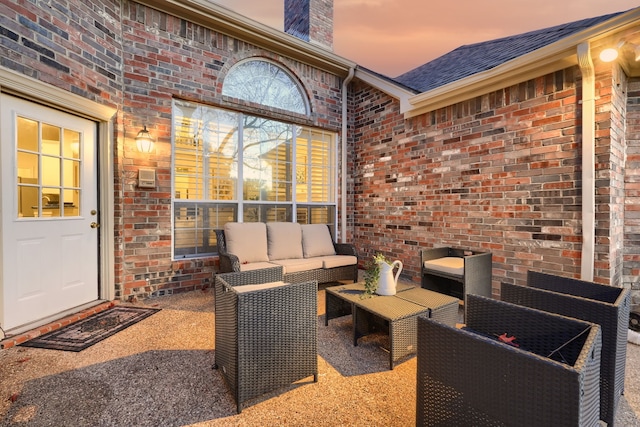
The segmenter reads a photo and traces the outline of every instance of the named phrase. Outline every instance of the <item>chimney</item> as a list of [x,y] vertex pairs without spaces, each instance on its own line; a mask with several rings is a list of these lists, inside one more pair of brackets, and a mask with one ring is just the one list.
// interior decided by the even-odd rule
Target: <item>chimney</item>
[[284,7],[284,28],[286,33],[293,35],[305,41],[333,50],[333,0],[285,0]]

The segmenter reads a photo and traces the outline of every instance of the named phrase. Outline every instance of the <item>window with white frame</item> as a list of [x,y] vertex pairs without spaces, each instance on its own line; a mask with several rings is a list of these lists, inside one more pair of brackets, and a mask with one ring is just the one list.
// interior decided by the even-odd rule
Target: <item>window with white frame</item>
[[[217,253],[215,230],[223,227],[226,222],[269,222],[276,221],[329,224],[335,230],[337,188],[336,181],[336,134],[319,129],[295,125],[276,120],[183,101],[174,101],[172,114],[173,118],[173,239],[174,259],[207,256]],[[301,96],[302,91],[286,90],[285,97],[294,99],[293,108],[298,108],[301,102],[294,94]],[[272,75],[280,79],[287,73],[267,73],[264,78],[268,84]],[[285,92],[276,91],[271,96],[276,98]],[[263,93],[258,101],[266,103]],[[297,87],[292,78],[289,83]],[[273,105],[273,99],[265,105]]]

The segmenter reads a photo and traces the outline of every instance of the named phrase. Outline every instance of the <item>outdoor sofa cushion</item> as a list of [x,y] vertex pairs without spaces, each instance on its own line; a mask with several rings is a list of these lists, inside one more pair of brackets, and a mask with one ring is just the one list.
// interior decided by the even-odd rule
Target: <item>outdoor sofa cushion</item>
[[266,224],[262,223],[227,223],[224,227],[227,247],[229,252],[237,256],[241,264],[257,262],[269,262],[267,241]]
[[323,268],[327,269],[352,265],[357,264],[357,257],[350,255],[330,255],[314,258],[312,259],[321,259]]
[[250,271],[268,268],[278,267],[275,263],[270,262],[245,262],[247,263],[240,264],[240,271]]
[[269,260],[298,259],[303,258],[302,239],[302,232],[300,223],[275,222],[271,222],[266,224],[267,229],[268,255]]
[[310,258],[329,255],[336,255],[335,249],[331,235],[327,226],[323,224],[305,224],[301,226],[302,230],[302,240],[304,256],[306,258]]
[[305,271],[323,268],[323,263],[321,259],[314,258],[310,259],[301,258],[299,259],[292,259],[276,260],[272,261],[273,264],[282,266],[284,274],[288,274],[292,273]]

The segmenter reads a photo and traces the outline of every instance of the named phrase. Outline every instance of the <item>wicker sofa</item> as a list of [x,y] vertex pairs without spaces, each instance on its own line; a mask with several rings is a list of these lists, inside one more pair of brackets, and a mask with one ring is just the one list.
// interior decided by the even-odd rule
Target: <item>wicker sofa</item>
[[245,272],[218,274],[215,279],[215,365],[233,393],[239,414],[249,401],[312,375],[314,383],[318,381],[317,342],[317,281],[293,284],[283,283],[282,266]]
[[[599,384],[601,345],[600,325],[475,295],[467,295],[467,328],[459,329],[422,316],[418,318],[417,383],[416,426],[597,426],[599,422]],[[516,340],[510,344],[501,341],[495,337],[503,334]]]
[[527,287],[505,283],[501,284],[501,300],[599,324],[601,328],[603,350],[601,359],[600,396],[600,419],[613,427],[617,405],[624,391],[628,325],[631,298],[629,290],[555,275],[528,271]]
[[241,223],[233,222],[225,224],[224,230],[216,230],[217,244],[220,267],[219,273],[248,271],[279,266],[283,268],[284,282],[297,283],[316,280],[319,284],[347,280],[358,281],[358,257],[354,246],[350,244],[340,244],[334,242],[328,226],[323,224],[305,224],[278,222],[264,223]]

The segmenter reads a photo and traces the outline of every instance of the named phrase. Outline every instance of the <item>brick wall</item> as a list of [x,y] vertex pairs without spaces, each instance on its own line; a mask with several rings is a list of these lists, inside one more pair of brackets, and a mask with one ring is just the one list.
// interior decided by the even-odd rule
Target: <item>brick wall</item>
[[3,1],[0,5],[0,14],[3,18],[0,22],[0,65],[7,68],[97,102],[115,108],[120,104],[122,96],[121,56],[122,50],[119,34],[120,1],[83,2],[82,1],[55,1],[55,6],[42,6],[43,2],[13,2]]
[[[451,246],[493,251],[494,294],[502,281],[524,283],[528,268],[579,278],[581,249],[581,163],[579,106],[581,77],[577,67],[557,72],[407,120],[403,119],[394,100],[362,84],[355,86],[355,157],[353,166],[355,231],[356,243],[365,259],[380,251],[389,257],[403,260],[405,275],[419,281],[419,250],[424,247]],[[598,115],[600,149],[607,150],[610,116]],[[599,265],[597,281],[610,283],[609,266]],[[602,178],[610,168],[618,171],[619,164],[598,168]],[[597,98],[611,91],[609,84],[597,89]],[[610,208],[608,198],[605,206],[598,206],[598,216]],[[596,255],[601,262],[610,255],[607,248],[605,253]]]
[[624,218],[624,255],[623,284],[634,291],[634,303],[640,303],[640,283],[637,279],[640,275],[640,79],[635,78],[628,81],[627,92],[627,109],[626,132],[627,150],[625,174],[625,192],[626,198]]
[[[522,282],[528,268],[575,277],[579,276],[581,245],[581,199],[579,103],[581,80],[577,68],[570,68],[406,120],[399,111],[398,101],[359,82],[352,83],[349,97],[348,240],[355,242],[364,260],[379,251],[404,262],[406,275],[419,281],[419,248],[446,245],[492,250],[494,257],[494,287],[501,281]],[[116,223],[115,272],[117,296],[122,299],[193,289],[210,284],[216,259],[172,261],[170,217],[171,101],[176,97],[256,113],[265,112],[258,106],[223,98],[220,94],[223,78],[235,63],[249,57],[264,57],[278,62],[302,82],[312,103],[312,117],[299,117],[275,110],[267,114],[292,122],[340,131],[340,78],[323,71],[277,55],[210,29],[164,14],[129,1],[57,1],[54,6],[3,2],[0,30],[0,64],[90,99],[120,109],[114,121],[115,207]],[[640,152],[640,84],[637,79],[629,81],[626,95],[620,70],[597,70],[597,226],[596,281],[615,284],[620,280],[634,287],[640,268],[640,223],[635,202],[640,198],[637,174]],[[145,124],[158,142],[153,153],[144,156],[136,152],[134,137]],[[150,192],[136,187],[139,167],[156,168],[157,188]]]
[[[115,286],[117,299],[132,299],[205,287],[211,283],[217,260],[213,258],[171,261],[171,101],[177,98],[269,116],[299,124],[319,127],[334,132],[340,131],[341,109],[341,79],[329,73],[261,49],[251,44],[129,1],[57,1],[53,4],[23,2],[19,5],[2,2],[3,21],[0,27],[0,60],[2,65],[100,103],[119,109],[114,121],[115,261]],[[267,111],[261,106],[224,98],[220,95],[224,77],[231,67],[239,61],[251,57],[267,58],[283,66],[302,83],[310,100],[312,112],[310,117],[279,111]],[[145,124],[156,140],[155,151],[144,155],[137,152],[134,138]],[[151,190],[137,188],[138,169],[142,167],[155,168],[157,187]]]
[[306,41],[321,45],[332,50],[333,48],[333,0],[284,0],[284,31]]
[[[126,140],[122,157],[121,172],[122,197],[116,201],[123,211],[122,250],[122,297],[137,296],[194,289],[210,283],[215,264],[215,258],[171,262],[171,166],[171,99],[180,98],[263,115],[267,112],[264,107],[237,100],[223,98],[221,94],[223,78],[233,65],[244,59],[254,57],[271,59],[290,71],[303,85],[311,102],[312,117],[273,110],[268,115],[290,122],[320,127],[332,131],[338,131],[340,124],[340,79],[334,75],[260,49],[255,46],[183,20],[131,3],[125,3],[123,10],[123,29],[125,92],[123,111]],[[157,139],[156,152],[144,157],[127,151],[136,151],[132,139],[145,123]],[[154,191],[144,191],[136,187],[137,169],[142,166],[156,168],[158,184]]]
[[596,276],[602,278],[604,283],[622,284],[624,236],[625,192],[625,169],[626,147],[625,124],[627,117],[627,78],[621,68],[617,65],[611,68],[612,73],[601,74],[600,96],[596,101],[596,119],[599,124],[596,130],[596,203],[598,207],[596,219]]

